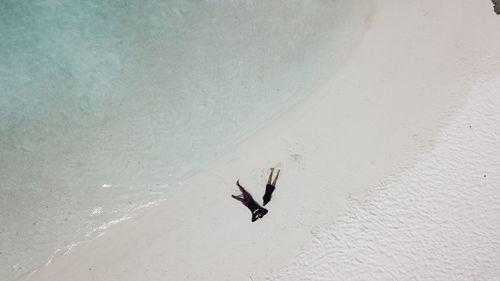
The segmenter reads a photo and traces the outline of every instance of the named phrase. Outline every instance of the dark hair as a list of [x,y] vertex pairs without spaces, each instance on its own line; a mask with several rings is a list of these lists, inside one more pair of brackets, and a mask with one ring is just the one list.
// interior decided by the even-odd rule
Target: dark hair
[[264,208],[259,208],[259,209],[255,211],[252,215],[252,222],[254,222],[260,217],[258,216],[262,217],[268,213],[268,210]]

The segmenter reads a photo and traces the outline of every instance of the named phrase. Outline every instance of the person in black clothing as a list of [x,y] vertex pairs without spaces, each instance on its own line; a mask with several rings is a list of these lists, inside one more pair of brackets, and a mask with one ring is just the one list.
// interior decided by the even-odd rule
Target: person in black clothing
[[266,187],[266,189],[265,193],[263,197],[263,204],[265,207],[267,203],[271,200],[272,194],[275,189],[276,183],[279,176],[280,170],[278,170],[277,174],[273,182],[271,183],[273,175],[274,169],[275,168],[271,168],[271,173],[270,173]]
[[252,213],[252,222],[253,222],[267,214],[268,210],[260,206],[244,188],[239,184],[239,179],[236,184],[239,188],[242,193],[242,196],[239,196],[231,195],[232,197],[233,198],[239,201],[249,209]]

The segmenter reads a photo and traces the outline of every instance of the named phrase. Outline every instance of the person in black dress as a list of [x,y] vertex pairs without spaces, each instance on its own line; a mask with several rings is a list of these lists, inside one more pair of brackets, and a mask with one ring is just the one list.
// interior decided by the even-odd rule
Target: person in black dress
[[244,205],[251,211],[252,215],[252,222],[254,222],[262,217],[267,214],[268,210],[262,207],[252,198],[251,194],[246,191],[239,183],[239,179],[236,184],[239,188],[243,195],[239,196],[231,195],[232,197],[233,198],[239,201]]
[[263,204],[265,207],[267,203],[271,200],[273,191],[275,190],[276,183],[279,176],[280,171],[279,169],[274,180],[273,182],[272,180],[274,169],[275,168],[271,168],[271,173],[270,173],[266,187],[266,189],[265,193],[263,197]]

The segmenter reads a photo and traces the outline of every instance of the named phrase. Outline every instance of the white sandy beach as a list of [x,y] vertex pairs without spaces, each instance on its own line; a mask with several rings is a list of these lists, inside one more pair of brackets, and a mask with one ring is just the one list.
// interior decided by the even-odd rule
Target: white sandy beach
[[[413,1],[379,0],[374,3],[362,41],[353,52],[346,65],[307,99],[254,135],[206,169],[170,192],[165,200],[130,219],[110,227],[99,237],[83,243],[22,279],[43,281],[66,280],[308,280],[365,279],[371,277],[381,280],[416,277],[429,280],[476,279],[495,280],[500,267],[498,257],[500,209],[484,207],[498,199],[499,174],[492,169],[500,162],[498,147],[498,123],[488,123],[494,112],[481,118],[483,91],[475,90],[481,81],[492,86],[486,87],[493,105],[500,106],[494,92],[499,92],[500,55],[500,18],[495,15],[489,1]],[[390,196],[407,188],[406,182],[420,179],[419,174],[431,175],[425,181],[438,183],[429,193],[442,185],[432,161],[460,161],[471,155],[455,149],[444,149],[462,137],[456,125],[474,119],[472,126],[489,130],[490,134],[477,134],[477,138],[490,138],[473,150],[490,157],[486,162],[473,162],[473,166],[486,165],[489,184],[473,196],[455,196],[452,206],[441,202],[453,194],[431,197],[419,195],[418,189],[411,189],[414,198]],[[401,243],[386,255],[379,255],[374,267],[363,263],[363,257],[382,252],[386,243],[372,244],[364,242],[374,228],[370,222],[377,219],[377,212],[369,216],[358,215],[365,209],[391,210],[380,217],[403,221],[410,214],[397,210],[412,210],[415,217],[426,207],[442,204],[452,207],[466,206],[472,212],[458,212],[453,217],[443,210],[423,217],[438,223],[426,223],[425,219],[411,221],[413,227],[401,230],[408,232],[460,232],[462,223],[470,223],[464,235],[432,235],[424,238],[426,246],[446,240],[446,247],[457,247],[458,251],[443,251],[450,255],[459,255],[481,243],[481,249],[459,259],[430,261],[440,249],[430,247],[424,251],[414,251],[420,243]],[[238,192],[234,184],[238,178],[257,200],[262,197],[269,167],[281,168],[282,172],[266,217],[252,224],[249,211],[229,196]],[[377,238],[395,242],[408,237],[418,239],[419,235],[385,236],[390,230],[390,219],[380,219]],[[480,183],[464,179],[451,182],[455,188],[443,189],[447,192],[460,191]],[[433,264],[437,264],[439,275],[420,273]],[[343,257],[350,260],[359,258],[360,263],[332,262]],[[463,138],[471,137],[468,124],[463,124]],[[487,209],[478,224],[474,224],[481,208]],[[475,226],[479,234],[486,233],[481,240],[473,235]],[[456,270],[469,270],[473,275],[460,275]],[[387,274],[379,273],[383,264],[388,266]],[[456,171],[467,172],[470,166],[465,165]],[[397,265],[415,273],[394,269]],[[360,250],[348,252],[351,244]],[[418,207],[410,209],[411,202],[418,202]],[[438,153],[438,158],[426,157]],[[335,266],[345,268],[337,272]],[[482,269],[488,275],[480,276]],[[402,252],[405,258],[398,260]]]
[[500,85],[500,75],[493,79],[479,79],[472,88],[465,109],[461,110],[441,134],[435,147],[420,156],[415,166],[395,177],[386,179],[373,191],[374,197],[359,204],[352,202],[347,213],[336,219],[334,223],[314,230],[314,245],[285,266],[267,276],[265,280],[470,280],[498,280],[500,273],[500,245],[499,240],[500,194],[498,165],[500,161],[500,136],[498,128],[500,121],[500,96],[498,92]]

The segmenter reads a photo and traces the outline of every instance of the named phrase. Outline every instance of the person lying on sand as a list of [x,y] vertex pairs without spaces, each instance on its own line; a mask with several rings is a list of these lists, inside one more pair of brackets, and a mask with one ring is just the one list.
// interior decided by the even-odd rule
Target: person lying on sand
[[268,210],[260,206],[244,188],[239,184],[239,179],[236,184],[239,188],[243,195],[239,196],[231,195],[232,197],[233,198],[239,201],[249,209],[252,213],[252,222],[253,222],[267,214]]
[[280,170],[278,170],[277,174],[273,182],[271,183],[273,175],[274,169],[275,168],[271,168],[271,173],[270,173],[266,187],[266,189],[265,193],[263,197],[263,204],[265,207],[267,203],[271,200],[272,194],[275,189],[276,183],[279,176]]

